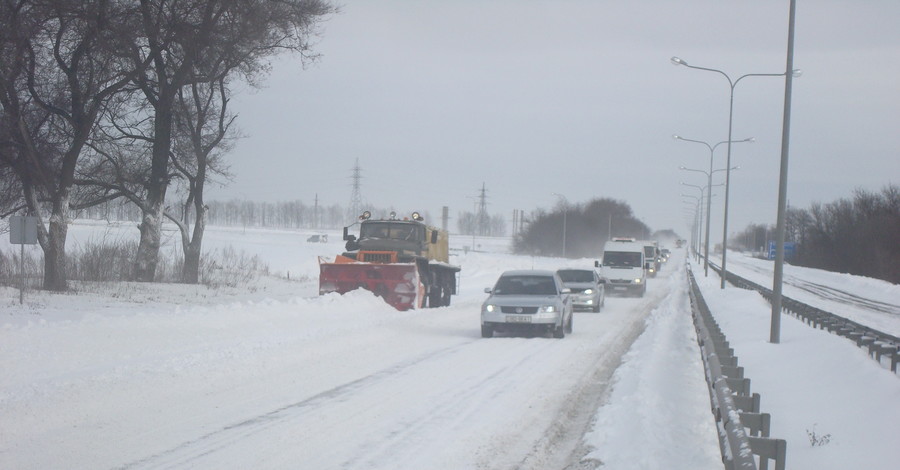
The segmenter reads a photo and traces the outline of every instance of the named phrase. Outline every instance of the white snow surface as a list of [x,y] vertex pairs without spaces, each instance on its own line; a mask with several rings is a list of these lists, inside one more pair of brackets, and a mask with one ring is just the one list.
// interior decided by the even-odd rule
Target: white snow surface
[[[785,263],[783,273],[783,295],[894,336],[900,337],[900,286],[886,281],[839,273],[790,265]],[[773,288],[773,261],[755,258],[742,253],[730,253],[727,262],[727,270],[769,289]],[[713,259],[714,263],[721,265],[721,259]]]
[[[510,255],[508,239],[451,237],[452,263],[461,266],[460,291],[450,307],[398,312],[367,291],[317,296],[318,258],[343,251],[339,233],[329,232],[329,243],[305,243],[312,231],[208,228],[205,249],[232,247],[262,257],[276,274],[237,288],[150,284],[74,284],[74,293],[26,292],[23,306],[15,289],[0,287],[0,469],[122,468],[463,469],[721,469],[717,437],[687,299],[684,256],[680,249],[650,284],[645,299],[610,297],[601,313],[576,313],[573,333],[563,338],[509,336],[481,339],[478,310],[488,288],[503,270],[591,265],[593,260],[568,260]],[[731,287],[719,291],[717,278],[700,276],[705,295],[761,400],[763,411],[772,414],[772,436],[788,440],[788,469],[898,468],[900,452],[894,443],[900,432],[900,378],[852,343],[782,316],[782,343],[768,344],[769,307],[757,294]],[[69,247],[91,240],[137,239],[135,227],[77,220],[69,230]],[[891,290],[880,282],[854,277],[848,290],[867,297],[867,288]],[[178,256],[177,236],[165,230],[164,256]],[[897,317],[871,314],[882,326],[897,328]],[[830,438],[825,445],[811,446],[808,431]],[[790,273],[819,284],[819,274]],[[461,250],[474,241],[477,251]],[[0,249],[11,250],[5,238]]]

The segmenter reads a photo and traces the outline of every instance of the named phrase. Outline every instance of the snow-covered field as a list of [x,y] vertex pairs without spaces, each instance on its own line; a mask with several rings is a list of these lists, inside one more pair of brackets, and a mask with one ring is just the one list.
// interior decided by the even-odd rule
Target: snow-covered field
[[[783,294],[791,298],[895,336],[900,337],[900,286],[884,281],[841,273],[837,273],[785,264]],[[742,253],[729,253],[728,270],[744,278],[768,288],[772,288],[774,262],[751,257]],[[714,263],[721,264],[719,259],[713,259]]]
[[[305,243],[310,232],[211,228],[205,239],[207,249],[231,246],[262,257],[279,277],[267,277],[238,289],[156,284],[78,285],[76,294],[26,293],[24,306],[18,304],[18,290],[0,289],[0,468],[27,469],[70,468],[516,469],[721,469],[716,435],[686,295],[683,255],[679,252],[650,284],[645,299],[609,298],[602,313],[576,313],[573,333],[564,339],[516,337],[480,338],[478,313],[484,292],[503,270],[588,265],[592,260],[565,260],[508,255],[508,239],[474,239],[476,252],[461,249],[473,239],[453,236],[453,263],[462,266],[460,292],[446,308],[397,312],[367,292],[317,297],[317,256],[331,256],[343,250],[339,233],[329,233],[329,243]],[[788,469],[897,468],[900,452],[893,444],[900,428],[900,379],[847,341],[784,318],[781,345],[767,344],[768,307],[757,295],[737,289],[719,290],[714,278],[701,279],[710,302],[773,422],[773,436],[788,439]],[[133,226],[114,227],[78,221],[70,229],[70,243],[138,236]],[[810,446],[806,429],[831,438],[826,445]],[[177,252],[174,236],[163,253]]]

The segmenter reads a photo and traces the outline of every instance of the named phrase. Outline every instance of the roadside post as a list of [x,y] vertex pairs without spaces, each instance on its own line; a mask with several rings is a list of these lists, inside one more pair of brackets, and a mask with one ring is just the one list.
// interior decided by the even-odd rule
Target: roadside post
[[32,245],[37,244],[37,233],[38,217],[34,216],[11,216],[9,224],[10,226],[10,244],[21,244],[20,251],[20,305],[24,302],[25,279],[24,264],[24,244]]

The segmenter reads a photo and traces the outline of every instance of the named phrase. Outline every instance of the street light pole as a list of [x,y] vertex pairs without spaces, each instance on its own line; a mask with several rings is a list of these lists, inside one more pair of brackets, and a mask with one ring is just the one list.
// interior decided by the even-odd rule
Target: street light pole
[[[703,170],[688,168],[680,165],[679,169],[685,171],[697,172],[706,175],[709,182],[706,186],[701,188],[701,200],[704,191],[707,191],[707,225],[706,236],[709,237],[709,222],[711,203],[711,187],[724,186],[724,184],[711,185],[712,178],[711,180],[712,175],[718,172],[726,171],[725,168],[713,170],[709,172]],[[705,272],[704,277],[708,277],[708,260],[704,265],[704,270]],[[731,168],[731,170],[736,170],[740,169],[739,165]],[[685,184],[687,183],[681,183],[690,186],[700,188],[700,186]],[[706,244],[707,250],[706,257],[708,257],[708,243]],[[699,245],[698,247],[698,263],[699,261]]]
[[692,217],[691,228],[691,246],[693,253],[697,260],[697,262],[700,262],[699,256],[702,251],[700,248],[702,244],[701,230],[702,224],[702,205],[699,197],[682,194],[682,196],[690,197],[696,200],[696,202],[691,202],[683,199],[683,203],[692,205],[691,213]]
[[[707,142],[685,138],[678,135],[672,135],[676,140],[680,140],[688,142],[698,143],[706,146],[710,152],[708,180],[707,186],[712,187],[711,177],[713,172],[713,162],[715,149],[721,144],[728,143],[730,149],[730,131],[729,133],[729,141],[721,141],[712,146]],[[704,252],[704,265],[705,277],[708,277],[709,244],[710,236],[710,224],[711,196],[708,192],[707,203],[706,228]],[[752,136],[735,142],[746,142],[751,143],[756,142]],[[726,215],[727,213],[727,187],[727,174],[731,172],[726,170]],[[722,278],[724,283],[724,262]],[[730,162],[726,169],[730,168]],[[723,241],[723,247],[725,246]]]
[[[709,237],[709,223],[711,199],[712,196],[711,191],[713,187],[724,186],[724,184],[709,185],[703,186],[695,185],[681,182],[682,185],[697,188],[700,190],[701,202],[705,191],[707,195],[707,207],[706,236]],[[705,265],[705,270],[704,277],[708,277],[708,261]],[[709,239],[707,237],[704,242],[707,250],[708,248]],[[706,255],[703,256],[708,259],[708,250]],[[692,170],[696,172],[701,170]],[[719,172],[723,170],[715,170]]]
[[698,263],[700,259],[702,239],[702,234],[701,230],[703,221],[702,214],[702,192],[700,197],[684,194],[680,195],[684,197],[689,197],[697,201],[696,202],[682,201],[687,204],[691,204],[694,208],[692,211],[693,219],[691,231],[692,233],[692,241],[691,245]]
[[789,8],[789,20],[787,54],[785,78],[785,86],[782,141],[776,232],[776,255],[773,279],[773,297],[770,330],[770,342],[776,344],[780,342],[780,319],[782,303],[782,292],[786,207],[787,174],[788,168],[792,83],[793,73],[787,73],[793,70],[795,7],[795,0],[791,0]]
[[[677,57],[672,57],[671,62],[675,65],[682,65],[689,68],[719,73],[727,79],[730,87],[728,132],[726,168],[731,168],[731,153],[733,114],[733,104],[734,90],[737,84],[743,79],[748,77],[767,76],[784,76],[788,72],[773,74],[775,73],[762,74],[752,73],[743,75],[734,80],[726,73],[717,69],[695,66],[689,64],[685,61]],[[726,269],[727,247],[727,234],[730,178],[730,171],[726,171],[724,220],[723,223],[723,241],[721,289],[725,289],[726,279],[725,275]]]

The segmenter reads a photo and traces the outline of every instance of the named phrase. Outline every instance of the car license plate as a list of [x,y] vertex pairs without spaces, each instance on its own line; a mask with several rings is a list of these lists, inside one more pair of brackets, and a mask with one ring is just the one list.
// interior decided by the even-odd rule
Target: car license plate
[[523,315],[507,315],[506,319],[508,323],[531,323],[531,316]]
[[615,289],[613,290],[622,291],[626,291],[628,289],[627,287],[617,286],[613,288]]

